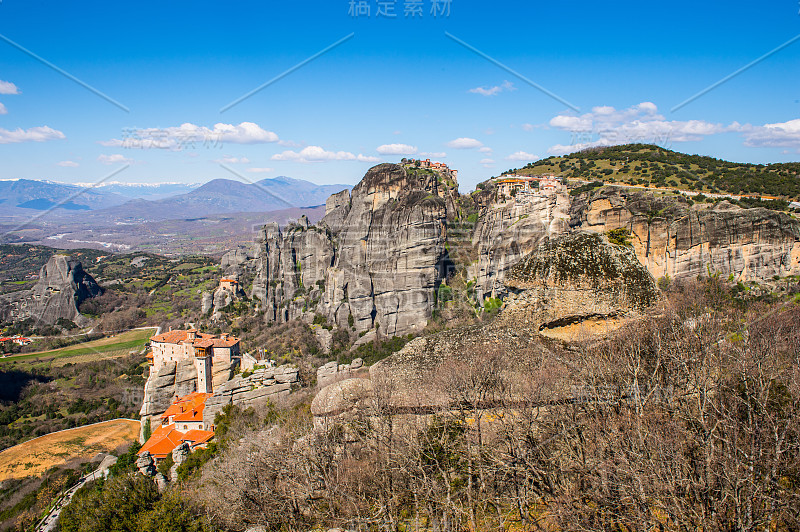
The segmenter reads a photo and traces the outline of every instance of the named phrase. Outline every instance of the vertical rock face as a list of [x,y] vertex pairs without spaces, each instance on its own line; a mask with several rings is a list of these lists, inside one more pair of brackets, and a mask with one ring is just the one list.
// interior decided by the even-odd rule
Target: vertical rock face
[[39,280],[32,290],[28,307],[30,316],[47,323],[54,323],[61,318],[67,319],[82,324],[90,321],[79,313],[77,306],[86,299],[102,294],[103,290],[90,275],[83,270],[82,264],[78,261],[62,255],[55,255],[41,268]]
[[139,416],[155,418],[164,412],[176,397],[181,397],[197,391],[197,371],[192,360],[182,360],[178,362],[168,362],[155,373],[151,367],[151,372],[145,384],[143,404]]
[[380,334],[390,336],[413,332],[424,327],[432,311],[436,289],[446,273],[447,253],[445,246],[448,202],[452,202],[453,190],[434,173],[414,173],[399,165],[383,164],[371,169],[350,194],[346,191],[332,196],[326,204],[326,215],[317,226],[310,226],[306,218],[282,231],[274,224],[265,226],[258,242],[257,270],[253,293],[263,304],[267,320],[281,322],[320,314],[339,326],[352,326],[359,332],[377,329]]
[[715,273],[732,276],[738,281],[765,281],[776,275],[783,276],[800,273],[800,223],[785,213],[764,209],[743,209],[723,201],[714,207],[690,208],[682,199],[660,197],[639,192],[611,190],[578,199],[573,206],[571,224],[583,230],[602,232],[624,227],[631,232],[631,242],[639,259],[656,278],[667,276],[672,278],[693,277]]
[[487,297],[502,297],[507,293],[503,282],[507,271],[523,257],[534,250],[545,238],[569,232],[569,223],[570,196],[552,193],[538,196],[524,203],[514,201],[498,204],[491,202],[485,207],[473,234],[473,244],[478,252],[477,262],[470,268],[469,277],[475,280],[476,299],[481,302]]

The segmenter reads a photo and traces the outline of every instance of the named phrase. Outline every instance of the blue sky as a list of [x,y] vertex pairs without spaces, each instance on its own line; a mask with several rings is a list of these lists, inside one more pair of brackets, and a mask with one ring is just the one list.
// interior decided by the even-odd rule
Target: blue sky
[[[0,146],[0,178],[47,179],[66,182],[95,182],[127,164],[112,180],[131,182],[202,182],[215,178],[254,180],[285,175],[321,183],[355,183],[375,163],[424,154],[458,169],[464,191],[491,176],[534,159],[583,147],[635,141],[660,143],[675,150],[759,163],[800,160],[800,39],[673,113],[674,106],[800,34],[798,0],[761,2],[569,2],[557,3],[450,0],[448,14],[431,15],[433,0],[365,1],[371,15],[352,16],[350,0],[259,2],[73,2],[2,0],[0,8]],[[220,108],[352,33],[353,37],[222,113]],[[127,112],[6,42],[11,40],[128,108]],[[447,36],[445,31],[558,96],[560,102]],[[395,18],[377,15],[382,6],[394,8]],[[420,5],[422,16],[403,16]]]

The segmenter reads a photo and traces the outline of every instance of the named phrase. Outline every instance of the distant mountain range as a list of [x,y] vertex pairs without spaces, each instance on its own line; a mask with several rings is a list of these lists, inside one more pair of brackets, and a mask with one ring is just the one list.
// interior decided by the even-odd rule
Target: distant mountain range
[[110,182],[101,184],[98,189],[103,192],[118,194],[127,198],[136,199],[140,199],[155,200],[189,192],[201,186],[203,183],[194,183],[190,184],[182,183],[132,183]]
[[51,209],[55,212],[84,211],[94,209],[102,209],[122,204],[129,199],[112,192],[104,192],[94,188],[83,188],[78,186],[45,181],[20,179],[11,181],[0,181],[0,209],[7,215],[21,214],[23,215]]
[[262,212],[320,205],[332,194],[352,187],[348,185],[317,185],[307,181],[282,176],[248,184],[236,180],[216,179],[202,185],[168,183],[156,185],[114,183],[93,187],[84,187],[53,182],[21,179],[13,181],[0,181],[0,210],[8,216],[25,216],[52,209],[54,215],[77,215],[99,221],[130,220],[159,220],[203,217],[216,214],[247,212]]

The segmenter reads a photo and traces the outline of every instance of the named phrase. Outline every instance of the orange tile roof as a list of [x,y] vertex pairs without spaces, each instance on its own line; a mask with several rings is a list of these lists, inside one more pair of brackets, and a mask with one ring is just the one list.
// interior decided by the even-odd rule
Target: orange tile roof
[[186,432],[184,436],[186,440],[191,442],[190,445],[192,447],[208,442],[214,436],[214,432],[212,431],[194,429]]
[[198,429],[190,430],[184,433],[176,429],[174,424],[163,426],[159,426],[152,434],[145,444],[141,448],[138,453],[140,455],[148,450],[154,457],[160,459],[166,458],[174,449],[184,442],[188,442],[191,448],[198,446],[209,441],[214,435],[213,431],[197,430]]
[[141,454],[147,451],[157,458],[165,458],[181,443],[183,434],[175,429],[174,424],[164,426],[159,426],[141,448],[137,454]]
[[[202,421],[202,413],[206,399],[214,394],[206,393],[193,392],[186,396],[175,399],[172,404],[161,416],[162,419],[166,419],[172,416],[177,416],[186,413],[199,410],[201,414],[200,418]],[[180,419],[190,421],[190,419],[184,419]]]
[[157,342],[170,343],[179,343],[186,340],[189,332],[198,332],[195,330],[192,329],[188,330],[176,330],[170,331],[151,337],[151,341]]
[[[155,342],[176,344],[188,341],[190,332],[195,332],[195,340],[191,343],[200,347],[231,347],[237,344],[240,340],[233,336],[229,336],[225,339],[208,333],[201,333],[195,330],[191,329],[189,330],[174,330],[151,337],[151,341]],[[213,343],[208,344],[209,340]]]

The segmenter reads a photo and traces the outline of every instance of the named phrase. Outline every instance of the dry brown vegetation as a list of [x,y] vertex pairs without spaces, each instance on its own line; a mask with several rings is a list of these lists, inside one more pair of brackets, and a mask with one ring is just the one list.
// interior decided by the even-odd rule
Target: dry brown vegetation
[[451,404],[430,416],[393,416],[391,383],[373,383],[377,391],[357,414],[314,429],[308,417],[289,417],[267,429],[243,430],[215,460],[206,465],[196,491],[208,511],[225,529],[238,530],[261,524],[272,530],[306,530],[316,526],[405,530],[417,527],[437,532],[455,530],[773,530],[798,530],[800,523],[800,310],[794,305],[740,304],[714,280],[676,289],[660,311],[619,331],[610,339],[534,352],[525,372],[503,372],[499,347],[479,354],[480,363],[443,370],[437,383]]
[[39,476],[52,467],[59,466],[77,458],[88,460],[101,452],[110,452],[125,444],[138,439],[140,425],[138,421],[119,419],[49,434],[12,447],[0,452],[0,482],[10,479],[31,476]]

